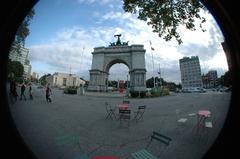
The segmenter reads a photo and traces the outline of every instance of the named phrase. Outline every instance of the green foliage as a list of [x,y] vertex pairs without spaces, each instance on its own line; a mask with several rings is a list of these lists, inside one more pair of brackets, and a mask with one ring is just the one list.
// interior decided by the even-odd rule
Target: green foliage
[[146,91],[142,91],[141,93],[140,91],[140,97],[142,98],[146,97]]
[[77,94],[77,89],[80,87],[74,86],[68,86],[70,87],[66,87],[64,90],[64,93],[67,94]]
[[[232,86],[232,71],[230,70],[226,72],[225,73],[225,74],[221,76],[219,80],[220,80],[221,85],[224,86],[228,87]],[[238,75],[240,75],[239,73]]]
[[151,96],[154,97],[165,96],[170,94],[168,89],[164,87],[155,87],[157,88],[153,88],[151,91]]
[[124,0],[123,9],[127,12],[133,13],[138,15],[138,19],[142,20],[147,22],[147,24],[152,26],[154,32],[158,33],[159,37],[163,37],[166,41],[170,41],[174,37],[180,45],[182,43],[181,36],[179,33],[178,28],[181,25],[188,29],[193,31],[196,30],[194,22],[197,19],[201,20],[199,25],[202,31],[206,31],[202,28],[202,24],[206,21],[204,17],[201,17],[199,13],[204,7],[199,0]]
[[[153,88],[154,86],[154,78],[153,77],[148,79],[147,78],[146,84],[147,88]],[[167,82],[162,78],[156,77],[155,78],[155,83],[156,85],[160,85],[161,82],[161,85],[166,85]]]
[[109,87],[113,87],[117,88],[118,84],[118,81],[108,81],[108,85]]
[[28,26],[30,25],[30,21],[31,21],[35,13],[34,9],[32,9],[25,18],[21,25],[19,27],[16,34],[15,43],[24,45],[26,37],[30,34],[30,32]]
[[89,81],[85,81],[85,83],[84,87],[88,87],[89,83]]
[[130,93],[131,97],[135,98],[139,97],[143,98],[146,97],[146,91],[130,91]]
[[154,86],[154,81],[153,77],[148,79],[147,78],[146,84],[147,88],[153,88]]
[[177,87],[177,85],[176,84],[172,82],[168,82],[166,86],[170,91],[176,91]]
[[49,76],[51,76],[51,74],[46,74],[48,75],[42,75],[44,76],[40,77],[39,81],[41,85],[45,86],[47,83],[46,77],[47,78]]
[[[163,79],[164,78],[155,77],[155,81],[156,85],[155,85],[156,87],[163,86],[167,88],[171,91],[176,91],[176,89],[180,89],[182,88],[181,84],[176,84],[173,82],[168,82]],[[147,88],[153,88],[154,86],[154,79],[153,77],[148,79],[147,78],[146,84]]]
[[9,75],[13,75],[13,78],[18,82],[20,82],[22,80],[24,71],[24,66],[18,61],[13,61],[9,60],[8,63],[8,71]]
[[37,78],[33,78],[31,75],[31,82],[38,83],[38,79]]

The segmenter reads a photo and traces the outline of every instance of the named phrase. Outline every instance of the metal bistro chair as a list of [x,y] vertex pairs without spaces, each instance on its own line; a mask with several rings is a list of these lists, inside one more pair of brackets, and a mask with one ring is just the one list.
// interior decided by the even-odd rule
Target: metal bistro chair
[[[137,151],[131,154],[134,159],[158,159],[158,157],[152,154],[148,151],[147,150],[152,141],[152,140],[156,140],[162,143],[166,146],[169,146],[171,141],[172,141],[172,139],[155,131],[153,131],[151,136],[151,140],[150,141],[146,147],[146,149],[144,149],[144,148]],[[163,150],[161,153],[162,155]]]
[[129,127],[129,122],[131,118],[131,110],[125,109],[121,109],[119,110],[119,114],[120,126],[122,123],[122,121],[126,121],[127,120],[128,121],[128,125]]
[[107,102],[105,102],[105,106],[107,114],[106,117],[106,119],[111,119],[115,118],[116,119],[115,109],[117,108],[112,108],[110,104]]
[[145,105],[141,106],[138,106],[138,110],[135,112],[134,113],[134,120],[136,120],[136,122],[140,120],[143,120],[143,115],[145,111],[146,107]]

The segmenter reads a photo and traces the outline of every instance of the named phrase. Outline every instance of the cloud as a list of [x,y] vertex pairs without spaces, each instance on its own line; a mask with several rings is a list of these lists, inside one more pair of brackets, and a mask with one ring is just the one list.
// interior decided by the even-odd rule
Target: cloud
[[[41,45],[35,45],[30,47],[30,58],[31,62],[36,63],[40,61],[50,68],[48,71],[52,73],[56,71],[67,72],[71,69],[72,73],[76,73],[89,79],[89,70],[91,69],[92,55],[91,53],[94,47],[104,46],[108,46],[110,42],[117,41],[113,36],[115,34],[122,34],[121,41],[129,41],[129,45],[136,44],[143,44],[146,51],[145,57],[146,61],[147,77],[157,76],[157,72],[160,64],[163,77],[169,81],[180,82],[179,59],[185,56],[199,56],[202,70],[207,70],[210,68],[215,68],[218,70],[226,70],[226,59],[220,44],[222,43],[223,38],[219,29],[220,28],[216,28],[216,24],[213,18],[208,20],[206,26],[207,32],[198,31],[192,32],[182,28],[180,28],[182,33],[183,44],[179,46],[175,40],[167,42],[159,38],[157,34],[152,32],[152,28],[144,22],[137,19],[135,15],[118,11],[110,11],[103,14],[97,11],[92,14],[99,18],[96,22],[96,24],[103,24],[101,25],[85,28],[82,26],[75,26],[61,29],[56,33],[55,38],[52,38],[50,43]],[[118,66],[113,65],[112,73],[119,71],[124,73],[117,77],[116,78],[127,75],[126,69],[120,65]],[[85,1],[79,0],[78,3],[93,3],[95,2],[110,3],[111,0],[100,1],[92,0]],[[219,60],[224,64],[218,67]],[[154,47],[154,51],[151,51],[151,46]],[[107,22],[112,25],[106,25]],[[150,40],[153,45],[150,46]],[[211,18],[208,14],[207,18]]]

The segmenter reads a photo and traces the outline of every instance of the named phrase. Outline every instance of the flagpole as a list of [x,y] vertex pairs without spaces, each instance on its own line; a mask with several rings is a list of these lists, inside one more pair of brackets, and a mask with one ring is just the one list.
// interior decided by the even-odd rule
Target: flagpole
[[81,69],[80,74],[83,73],[82,65],[83,59],[83,55],[85,48],[85,46],[83,46],[82,53],[81,53],[80,66],[80,71]]
[[162,86],[161,73],[160,66],[160,62],[159,64],[159,72],[160,84],[160,88]]
[[151,49],[152,59],[153,68],[153,72],[154,84],[154,89],[155,87],[155,83],[154,70],[154,63],[152,50],[152,46],[151,41],[150,42],[149,40]]

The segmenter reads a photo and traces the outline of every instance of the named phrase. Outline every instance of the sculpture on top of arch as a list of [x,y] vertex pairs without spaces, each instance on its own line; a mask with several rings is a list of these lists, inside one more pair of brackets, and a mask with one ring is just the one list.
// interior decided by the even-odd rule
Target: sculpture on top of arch
[[103,91],[103,92],[107,91],[107,85],[108,81],[109,71],[112,66],[113,65],[117,63],[122,63],[126,65],[129,69],[130,79],[130,91],[145,91],[146,89],[146,79],[145,56],[145,50],[143,45],[128,45],[128,42],[121,42],[120,38],[122,34],[118,34],[113,37],[117,37],[117,41],[112,43],[107,47],[96,47],[92,53],[93,56],[91,70],[89,70],[90,74],[90,79],[88,87],[88,91]]

